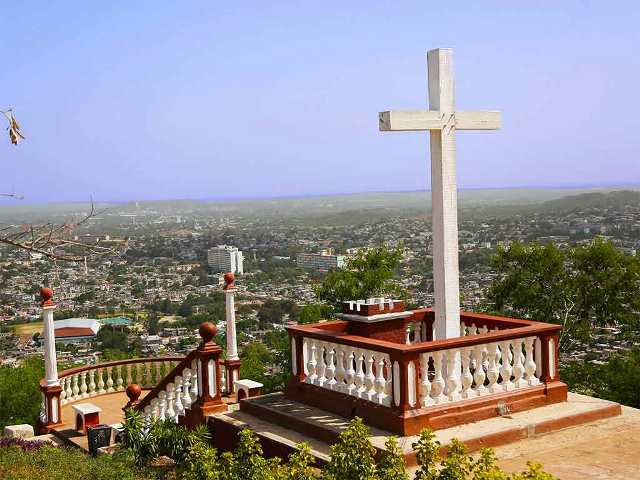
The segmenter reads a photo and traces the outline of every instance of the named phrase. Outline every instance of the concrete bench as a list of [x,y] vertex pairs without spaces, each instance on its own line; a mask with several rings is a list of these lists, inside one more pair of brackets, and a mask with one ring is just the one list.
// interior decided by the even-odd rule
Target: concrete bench
[[244,379],[234,381],[234,386],[237,393],[237,401],[239,402],[244,398],[248,398],[260,395],[263,384],[252,380]]
[[100,423],[99,419],[99,415],[101,411],[101,408],[91,403],[72,404],[75,416],[75,430],[82,430],[86,435],[87,431],[87,427],[97,425]]

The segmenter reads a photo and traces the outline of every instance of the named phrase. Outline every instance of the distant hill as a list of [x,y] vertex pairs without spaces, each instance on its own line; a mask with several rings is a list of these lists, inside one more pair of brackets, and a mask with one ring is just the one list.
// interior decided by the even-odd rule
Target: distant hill
[[[352,194],[254,199],[145,200],[122,203],[96,203],[97,210],[108,209],[102,216],[107,223],[121,223],[125,215],[138,215],[149,218],[162,215],[181,215],[203,217],[272,217],[285,218],[297,221],[313,221],[319,223],[363,223],[396,216],[423,217],[430,215],[431,203],[430,191],[423,191],[358,193]],[[640,190],[614,190],[610,188],[563,189],[559,188],[515,188],[511,189],[460,189],[458,205],[468,215],[479,215],[504,216],[535,211],[569,211],[582,208],[631,204],[637,205],[640,197]],[[40,222],[50,221],[59,222],[82,217],[88,211],[89,203],[31,204],[14,201],[10,203],[0,204],[0,224]]]
[[548,211],[567,212],[596,208],[601,209],[608,208],[620,210],[628,206],[633,206],[640,207],[640,191],[624,190],[619,191],[605,192],[593,192],[567,196],[557,199],[547,201],[542,204],[541,208]]

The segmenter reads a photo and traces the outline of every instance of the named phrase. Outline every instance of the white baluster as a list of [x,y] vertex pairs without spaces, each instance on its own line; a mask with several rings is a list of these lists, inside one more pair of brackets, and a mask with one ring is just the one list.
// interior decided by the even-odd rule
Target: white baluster
[[325,349],[325,342],[317,342],[317,363],[316,367],[317,381],[317,386],[323,387],[327,379],[325,375],[326,365],[324,353]]
[[461,321],[460,326],[460,333],[462,337],[469,335],[469,334],[466,329],[466,325],[464,321]]
[[117,366],[115,367],[116,371],[116,391],[120,391],[124,390],[125,387],[123,386],[124,380],[122,374],[122,366]]
[[393,377],[394,379],[394,368],[391,362],[390,356],[386,353],[384,357],[385,359],[385,365],[387,366],[386,373],[386,379],[385,390],[386,398],[385,405],[390,406],[395,393],[391,394],[394,390]]
[[523,343],[522,339],[514,339],[513,362],[513,373],[514,379],[513,381],[515,388],[520,388],[529,385],[525,381],[523,377],[524,373],[524,368],[523,357],[522,353]]
[[127,386],[133,383],[132,374],[132,364],[127,364],[126,368],[127,372],[127,376],[126,381]]
[[98,381],[97,385],[98,387],[98,395],[100,395],[106,393],[106,392],[104,388],[105,385],[103,377],[103,369],[99,367],[96,371],[96,373]]
[[307,383],[314,384],[317,382],[317,373],[316,369],[317,365],[316,353],[317,349],[315,340],[311,339],[309,342],[309,360],[307,365],[308,373],[307,379]]
[[89,381],[88,388],[89,396],[92,397],[96,395],[97,395],[95,379],[95,371],[96,370],[92,369],[88,371],[89,377]]
[[354,369],[355,354],[350,347],[346,360],[347,367],[346,372],[346,392],[350,395],[355,395],[357,388],[355,384],[355,375],[356,371]]
[[488,384],[487,388],[490,393],[495,393],[501,390],[501,387],[498,382],[499,373],[497,361],[498,354],[497,356],[498,347],[496,343],[489,345],[488,350],[490,352],[494,352],[493,354],[489,354],[488,357],[487,374]]
[[474,389],[478,396],[482,395],[486,392],[486,388],[484,384],[486,377],[484,369],[483,356],[484,351],[485,347],[482,345],[478,345],[473,348],[475,368],[473,376],[475,384],[475,389]]
[[115,391],[113,387],[114,383],[112,376],[112,367],[110,366],[108,367],[107,368],[107,393],[110,393]]
[[327,380],[326,387],[332,390],[336,390],[337,385],[337,381],[335,377],[336,373],[335,356],[335,344],[326,343],[326,353],[327,361],[326,372],[326,376]]
[[168,383],[165,390],[166,394],[166,419],[170,419],[175,421],[177,419],[175,410],[174,406],[175,398],[175,383]]
[[72,377],[67,375],[66,380],[66,399],[67,403],[73,401],[72,381]]
[[75,373],[72,377],[73,385],[72,387],[73,397],[72,397],[74,401],[79,399],[80,398],[79,393],[78,379],[79,375]]
[[[184,414],[184,407],[182,401],[182,396],[183,376],[176,376],[174,382],[175,380],[175,408],[176,422],[179,416]],[[184,370],[183,373],[184,375]]]
[[[386,405],[389,400],[389,397],[386,390],[385,367],[385,360],[384,355],[381,354],[377,364],[376,379],[376,388],[377,396],[376,400],[378,404]],[[390,365],[388,369],[390,372]]]
[[191,369],[186,368],[183,372],[183,385],[182,404],[185,411],[190,409],[191,405],[191,400],[190,389],[192,378],[192,373]]
[[500,370],[500,374],[502,378],[502,386],[504,391],[507,391],[513,389],[513,383],[511,382],[512,368],[510,363],[511,353],[511,341],[505,341],[500,343],[501,349],[501,356],[502,362]]
[[191,381],[191,393],[190,391],[191,399],[191,406],[197,400],[198,396],[198,389],[199,391],[198,383],[202,380],[198,377],[197,360],[193,360],[192,363],[191,374],[192,372]]
[[431,393],[432,385],[429,379],[429,361],[431,358],[431,354],[427,353],[423,353],[420,357],[421,382],[420,385],[420,403],[422,407],[432,406],[434,402],[431,397]]
[[346,385],[345,383],[346,373],[344,365],[345,365],[345,350],[343,346],[337,345],[336,348],[337,365],[336,368],[336,379],[337,381],[336,390],[340,392],[346,392]]
[[66,383],[67,379],[68,378],[64,377],[60,379],[61,391],[60,395],[61,405],[63,405],[67,403]]
[[374,401],[376,396],[376,392],[375,383],[376,378],[374,372],[373,373],[375,360],[373,351],[366,351],[365,354],[365,365],[366,369],[365,376],[365,397],[370,401]]
[[87,372],[83,371],[80,375],[80,397],[82,398],[86,398],[88,397],[87,390],[88,389],[86,381]]
[[448,398],[444,395],[445,385],[445,381],[442,372],[444,364],[443,360],[445,355],[445,353],[441,351],[438,351],[433,354],[435,374],[431,387],[431,395],[435,403],[437,404],[445,402]]
[[461,397],[465,399],[470,398],[475,394],[471,389],[471,386],[473,382],[473,376],[470,370],[471,356],[473,352],[473,348],[471,347],[461,349],[462,375],[461,380],[462,386]]
[[158,393],[159,407],[158,419],[163,420],[166,418],[167,406],[166,392],[162,391]]
[[357,350],[355,354],[356,367],[356,371],[355,380],[356,388],[355,395],[359,397],[363,399],[366,388],[364,383],[365,379],[365,375],[363,366],[364,362],[364,356],[362,350]]
[[459,358],[460,353],[458,349],[451,349],[446,351],[447,373],[446,385],[447,389],[447,394],[449,401],[456,401],[460,399],[460,384],[461,386]]
[[525,339],[525,344],[526,356],[524,368],[525,370],[525,380],[526,384],[533,386],[539,384],[539,379],[535,376],[537,368],[536,364],[534,361],[534,345],[535,337],[529,337]]

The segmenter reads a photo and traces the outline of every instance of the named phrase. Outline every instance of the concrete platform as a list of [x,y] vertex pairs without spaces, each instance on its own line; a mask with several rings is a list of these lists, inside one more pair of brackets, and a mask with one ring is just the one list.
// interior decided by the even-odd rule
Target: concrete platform
[[[261,439],[267,453],[271,455],[286,455],[294,449],[296,444],[305,441],[310,443],[314,454],[321,464],[326,460],[330,451],[328,446],[335,442],[339,434],[348,424],[350,420],[319,409],[285,399],[282,394],[272,394],[245,400],[242,405],[242,410],[213,416],[210,423],[215,432],[217,446],[224,449],[233,448],[233,440],[236,432],[243,428],[252,428]],[[492,447],[516,443],[528,438],[534,438],[566,428],[620,415],[621,407],[615,403],[571,393],[567,402],[542,407],[527,411],[436,431],[436,438],[445,446],[455,437],[465,443],[472,452],[487,446]],[[409,466],[415,465],[415,455],[411,446],[418,436],[398,437],[398,442]],[[371,429],[371,443],[381,451],[390,433],[379,429]],[[528,455],[527,459],[539,460],[534,456]]]
[[[87,437],[83,432],[75,430],[75,423],[74,404],[80,404],[89,402],[101,408],[100,419],[100,423],[110,425],[120,423],[124,420],[124,413],[122,409],[127,403],[128,399],[125,392],[113,392],[115,393],[106,394],[85,399],[81,399],[74,402],[63,405],[61,410],[63,426],[54,428],[52,433],[69,444],[83,449],[88,451],[88,441]],[[144,390],[141,396],[141,400],[147,394],[148,390]]]

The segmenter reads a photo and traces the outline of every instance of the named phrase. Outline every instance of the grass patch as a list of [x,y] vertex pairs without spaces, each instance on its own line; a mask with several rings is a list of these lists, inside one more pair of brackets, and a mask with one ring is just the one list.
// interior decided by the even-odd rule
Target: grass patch
[[91,457],[76,449],[59,448],[46,445],[33,450],[24,450],[19,446],[12,446],[5,448],[0,448],[0,478],[4,480],[104,480],[145,480],[150,478],[141,471],[130,461],[120,456],[115,457],[106,455],[95,458]]
[[13,329],[15,334],[22,336],[27,336],[25,335],[32,336],[35,332],[42,333],[43,327],[43,322],[32,322],[30,323],[15,325]]

